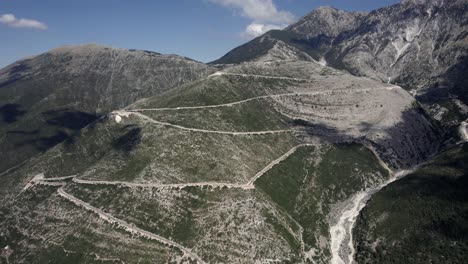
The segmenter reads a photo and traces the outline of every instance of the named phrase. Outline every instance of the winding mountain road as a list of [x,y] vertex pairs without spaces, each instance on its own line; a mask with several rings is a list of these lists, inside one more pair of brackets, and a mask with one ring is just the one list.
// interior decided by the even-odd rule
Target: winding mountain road
[[112,224],[116,224],[120,227],[131,233],[151,240],[155,240],[166,245],[178,248],[185,254],[191,257],[201,264],[206,264],[197,254],[193,252],[189,249],[176,242],[172,241],[168,239],[144,230],[134,226],[132,226],[123,220],[117,218],[109,214],[104,212],[100,209],[93,206],[65,192],[62,187],[58,189],[58,194],[62,197],[78,206],[83,208],[96,214],[102,219]]
[[[308,146],[313,146],[313,144],[303,144],[295,146],[281,156],[270,163],[260,171],[256,174],[247,182],[242,184],[238,183],[206,182],[189,183],[171,184],[143,183],[138,183],[118,181],[101,181],[85,180],[74,177],[72,181],[79,184],[96,185],[116,185],[128,187],[158,188],[163,189],[182,189],[186,187],[202,187],[225,188],[235,188],[239,189],[250,190],[255,188],[254,182],[261,177],[275,166],[286,159],[295,152],[298,148]],[[58,178],[51,178],[54,179],[60,179]]]
[[230,188],[249,189],[253,189],[252,187],[245,184],[224,183],[220,182],[203,182],[191,183],[169,184],[137,183],[118,181],[100,181],[86,180],[75,178],[74,177],[73,182],[80,184],[93,185],[116,185],[128,187],[140,187],[144,188],[167,189],[182,189],[188,187],[199,187]]
[[252,188],[254,188],[254,184],[257,179],[258,179],[271,169],[276,165],[288,158],[291,155],[300,147],[313,146],[312,144],[302,144],[297,146],[296,146],[291,149],[287,152],[277,159],[273,161],[260,171],[250,180],[246,184],[246,186],[252,186]]
[[69,179],[78,184],[97,185],[116,185],[128,187],[158,188],[163,189],[182,189],[186,187],[199,187],[230,188],[235,188],[247,190],[255,189],[255,181],[261,177],[275,166],[286,159],[301,147],[312,146],[314,144],[301,144],[292,148],[278,158],[274,160],[257,173],[246,183],[234,183],[212,182],[181,183],[177,184],[169,184],[147,183],[139,183],[119,181],[103,181],[85,180],[77,178],[76,175],[52,178],[45,178],[43,174],[39,174],[31,180],[31,183],[44,183],[57,181],[57,182]]
[[384,90],[403,89],[398,86],[386,86],[384,87],[372,88],[350,89],[332,89],[316,91],[306,92],[297,92],[277,94],[259,96],[246,99],[229,103],[201,106],[190,106],[167,108],[143,108],[125,109],[125,112],[132,112],[155,111],[166,111],[189,110],[196,110],[203,109],[216,108],[229,107],[257,100],[273,98],[277,98],[294,96],[307,95],[330,95],[336,93],[348,93],[363,92],[379,90]]
[[190,128],[186,127],[165,122],[158,121],[151,118],[141,113],[137,112],[130,112],[120,110],[122,111],[114,111],[113,113],[120,117],[120,116],[124,116],[135,115],[145,120],[158,125],[173,127],[178,129],[185,130],[193,132],[207,133],[227,135],[236,135],[234,136],[241,135],[265,135],[270,134],[287,133],[293,132],[297,131],[293,129],[279,130],[256,131],[250,132],[242,132],[226,131],[208,130],[204,129]]
[[[109,223],[116,224],[129,232],[179,249],[186,255],[201,263],[205,263],[200,257],[189,249],[173,241],[131,225],[83,201],[64,191],[63,187],[69,179],[78,184],[103,185],[117,185],[129,187],[139,187],[181,189],[188,187],[237,188],[247,190],[255,189],[255,181],[261,177],[275,166],[289,157],[300,147],[313,146],[313,144],[302,144],[294,147],[266,166],[245,183],[204,182],[169,184],[145,183],[138,183],[118,181],[99,181],[78,179],[75,175],[53,178],[45,178],[43,174],[39,174],[30,181],[25,189],[36,183],[57,186],[61,186],[58,190],[58,194],[76,205],[94,213]],[[166,122],[158,121],[141,113],[143,111],[162,111],[185,110],[204,109],[234,106],[256,100],[304,95],[330,95],[336,93],[351,93],[373,91],[378,89],[385,90],[402,89],[396,85],[380,87],[357,89],[336,89],[306,92],[288,93],[259,96],[234,102],[215,105],[166,108],[131,109],[115,111],[112,113],[118,123],[122,116],[128,117],[134,115],[146,121],[163,126],[171,127],[192,132],[208,133],[228,135],[260,135],[284,133],[290,133],[298,130],[292,129],[245,132],[224,131],[190,128]],[[402,172],[380,186],[361,192],[352,197],[339,216],[337,222],[330,227],[332,251],[332,264],[338,264],[353,263],[354,249],[352,237],[352,231],[355,222],[360,212],[371,195],[400,177],[404,176],[406,172]],[[247,77],[279,79],[283,80],[306,81],[311,80],[298,78],[226,73],[218,72],[210,76],[229,75]],[[301,249],[304,250],[304,244]]]
[[186,254],[203,264],[205,263],[200,257],[189,249],[173,241],[131,225],[124,221],[104,212],[100,209],[93,206],[77,198],[63,190],[63,186],[67,183],[62,180],[72,179],[73,182],[80,184],[105,185],[119,185],[131,187],[173,188],[181,189],[187,187],[206,187],[204,186],[223,188],[223,187],[232,188],[238,188],[248,190],[255,188],[255,181],[279,163],[291,155],[299,148],[305,146],[311,146],[311,144],[302,144],[294,147],[280,157],[270,163],[245,184],[237,184],[225,183],[209,182],[174,184],[149,184],[113,181],[93,181],[77,179],[75,175],[52,178],[45,178],[42,173],[35,176],[30,182],[32,184],[40,184],[58,186],[62,186],[62,187],[58,189],[58,194],[76,205],[94,213],[104,220],[112,224],[116,224],[120,227],[124,228],[126,231],[139,236],[158,241],[164,244],[178,248]]
[[[183,184],[152,184],[136,183],[116,181],[98,181],[82,180],[75,177],[78,175],[63,176],[65,177],[45,178],[43,173],[37,174],[28,184],[25,188],[26,189],[35,184],[49,185],[61,187],[57,190],[60,196],[76,205],[96,214],[102,219],[111,224],[116,224],[128,232],[148,239],[155,240],[161,243],[180,249],[185,255],[189,256],[202,264],[206,264],[197,254],[180,244],[163,237],[134,226],[129,224],[123,220],[117,218],[83,201],[64,191],[63,187],[68,183],[63,180],[73,179],[71,180],[78,184],[105,185],[120,185],[130,187],[172,188],[181,189],[187,187],[206,187],[204,186],[223,188],[223,187],[232,188],[238,188],[248,190],[255,189],[255,181],[262,176],[276,165],[294,153],[298,148],[306,146],[312,146],[312,144],[301,144],[292,148],[281,156],[270,163],[245,184],[220,183],[214,182],[185,183]],[[302,241],[301,248],[304,248],[302,237],[299,239]],[[287,230],[294,234],[293,230]]]
[[249,77],[260,78],[274,79],[283,80],[302,81],[312,81],[309,79],[300,78],[290,77],[275,76],[263,75],[249,74],[231,73],[218,71],[208,76],[210,79],[210,77],[223,76],[223,75],[230,76]]

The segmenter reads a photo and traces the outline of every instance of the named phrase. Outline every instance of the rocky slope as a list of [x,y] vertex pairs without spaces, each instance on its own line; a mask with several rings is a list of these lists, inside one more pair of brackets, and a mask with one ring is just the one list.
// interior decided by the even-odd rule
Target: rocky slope
[[339,69],[344,69],[355,75],[366,76],[386,82],[397,84],[412,92],[422,102],[427,106],[432,116],[447,125],[455,125],[468,116],[463,109],[468,102],[465,76],[468,52],[467,37],[468,2],[464,0],[455,1],[403,1],[399,4],[367,13],[352,13],[330,8],[319,8],[303,18],[298,22],[281,31],[271,31],[232,51],[213,63],[218,64],[225,64],[256,60],[292,59],[315,60]]
[[172,55],[163,55],[152,52],[110,48],[91,44],[80,46],[65,46],[34,57],[22,60],[0,70],[0,143],[2,147],[0,172],[20,163],[39,152],[43,151],[66,139],[99,117],[113,110],[121,108],[139,99],[160,93],[171,88],[207,75],[211,72],[210,67],[183,57]]
[[425,165],[406,177],[389,185],[371,199],[359,217],[355,231],[356,257],[357,263],[399,263],[403,262],[420,263],[465,263],[467,258],[468,234],[468,197],[466,191],[468,184],[468,144],[464,143],[439,155]]
[[[37,257],[69,260],[75,258],[96,262],[103,258],[134,263],[140,258],[155,263],[190,261],[200,263],[236,262],[247,263],[278,261],[297,263],[326,263],[340,256],[331,247],[336,238],[330,227],[338,224],[348,207],[341,205],[356,194],[385,182],[393,175],[388,168],[406,167],[420,162],[439,148],[438,128],[423,115],[414,99],[403,88],[362,77],[358,77],[311,62],[298,61],[283,63],[249,63],[226,68],[209,76],[136,102],[100,118],[70,139],[29,160],[21,167],[1,175],[0,210],[2,245],[9,245],[16,252],[10,259],[20,263]],[[112,236],[121,248],[132,242],[127,237],[140,237],[141,249],[156,249],[150,254],[127,247],[132,254],[110,251],[111,244],[101,240]],[[69,223],[83,235],[74,235]],[[52,206],[57,215],[43,209]],[[74,220],[81,210],[80,222]],[[49,222],[58,226],[54,232]],[[90,238],[97,243],[85,244]]]
[[[454,2],[413,0],[369,13],[350,13],[330,8],[320,8],[283,31],[273,31],[227,54],[219,63],[236,63],[218,69],[177,56],[95,46],[65,47],[19,62],[0,71],[1,133],[1,166],[8,167],[26,161],[0,174],[0,258],[13,263],[40,263],[51,261],[70,263],[331,263],[353,263],[353,258],[370,263],[399,260],[398,255],[385,252],[403,252],[425,237],[402,229],[398,220],[404,218],[416,229],[438,218],[408,219],[422,208],[431,208],[431,200],[450,216],[436,225],[447,235],[454,235],[456,231],[443,229],[449,223],[462,221],[452,213],[465,205],[461,173],[466,168],[466,145],[449,153],[450,162],[435,162],[407,178],[414,196],[406,201],[392,183],[382,190],[384,199],[397,197],[408,205],[403,212],[386,208],[374,200],[357,221],[359,227],[353,234],[353,224],[370,196],[404,172],[400,171],[425,162],[447,145],[442,127],[429,116],[422,104],[407,91],[415,89],[426,106],[444,103],[442,94],[429,101],[432,91],[441,91],[459,81],[436,88],[418,84],[428,70],[443,76],[444,68],[415,67],[414,60],[424,65],[431,25],[441,25],[436,31],[447,36],[447,44],[438,38],[433,52],[445,67],[464,55],[464,14],[457,13],[466,1]],[[387,221],[398,238],[415,235],[397,245],[390,239],[381,241],[379,223]],[[445,194],[442,199],[420,200],[419,193],[440,185]],[[435,181],[418,189],[413,180],[424,182],[427,168]],[[465,100],[459,96],[450,102],[463,110]],[[461,247],[457,245],[453,260],[465,259]],[[466,122],[456,132],[466,139]],[[455,114],[450,110],[456,122],[464,113]],[[400,77],[408,72],[416,73],[407,78]],[[446,198],[455,198],[457,203],[447,202]],[[458,77],[458,67],[451,73]],[[441,111],[435,106],[434,116]],[[453,12],[451,20],[445,17]]]
[[236,48],[212,63],[215,64],[226,64],[239,63],[247,61],[261,61],[276,60],[280,59],[285,60],[307,60],[311,61],[315,60],[319,61],[322,53],[331,45],[332,40],[343,32],[352,30],[356,28],[364,18],[366,13],[362,12],[347,12],[328,7],[321,7],[302,18],[296,23],[283,30],[273,30],[241,46]]

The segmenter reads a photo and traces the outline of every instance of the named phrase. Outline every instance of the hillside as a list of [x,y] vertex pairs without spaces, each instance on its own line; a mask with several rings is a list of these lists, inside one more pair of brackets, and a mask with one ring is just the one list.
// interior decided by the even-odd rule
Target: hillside
[[398,85],[411,92],[423,103],[434,118],[449,127],[458,124],[468,117],[467,106],[468,102],[465,76],[468,52],[467,45],[467,18],[468,2],[464,0],[455,1],[403,1],[399,4],[379,9],[369,13],[355,12],[347,12],[328,7],[317,9],[283,30],[271,31],[229,52],[212,64],[230,64],[250,61],[297,60],[316,61],[335,68],[345,70],[356,76],[364,76]]
[[370,12],[347,12],[328,7],[319,8],[283,30],[271,31],[232,51],[212,65],[200,63],[180,56],[91,45],[61,47],[21,61],[0,70],[0,247],[0,263],[305,263],[332,264],[413,262],[418,263],[462,263],[466,258],[466,170],[468,130],[462,69],[466,48],[466,1],[406,0],[399,4]]
[[441,154],[405,178],[391,184],[375,195],[370,201],[360,216],[354,233],[357,247],[356,260],[360,263],[395,263],[406,261],[413,263],[465,263],[468,238],[467,220],[468,202],[466,193],[468,172],[468,144],[465,143]]
[[[334,247],[347,248],[348,231],[338,235],[331,231],[346,212],[353,195],[386,182],[393,174],[381,159],[395,170],[419,163],[440,148],[438,128],[423,116],[415,100],[399,87],[348,74],[311,62],[291,62],[287,63],[253,63],[230,67],[198,80],[138,101],[123,109],[115,111],[98,119],[73,138],[55,146],[42,155],[34,158],[18,169],[2,175],[3,182],[0,192],[4,206],[1,211],[3,242],[16,250],[15,261],[24,262],[35,257],[94,262],[99,257],[133,263],[135,256],[146,259],[180,262],[191,260],[200,263],[267,261],[271,260],[325,263],[340,256]],[[130,232],[143,248],[157,248],[151,255],[134,251],[129,255],[109,249],[110,243],[101,242],[103,232],[125,245]],[[57,213],[42,209],[52,205]],[[90,239],[97,242],[89,245],[84,242]],[[421,133],[428,136],[419,140]],[[60,233],[51,232],[59,227]],[[23,223],[17,219],[30,219]],[[111,227],[118,227],[108,234]],[[81,230],[77,236],[74,229]]]
[[123,107],[139,99],[160,93],[171,88],[207,75],[212,71],[208,66],[182,57],[135,50],[117,49],[90,44],[79,46],[67,46],[58,48],[37,56],[19,61],[0,70],[0,127],[2,152],[0,152],[0,172],[19,164],[28,158],[44,151],[65,140],[69,139],[82,128],[109,112]]

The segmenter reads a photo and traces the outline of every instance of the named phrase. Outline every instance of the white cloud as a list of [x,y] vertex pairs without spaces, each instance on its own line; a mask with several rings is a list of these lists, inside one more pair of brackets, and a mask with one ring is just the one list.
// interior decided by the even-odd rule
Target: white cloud
[[288,25],[284,25],[264,24],[253,23],[249,25],[246,27],[245,32],[241,33],[242,38],[251,39],[257,37],[271,30],[279,29],[283,29]]
[[31,28],[43,30],[47,29],[47,25],[44,23],[36,20],[30,19],[26,19],[22,18],[20,19],[16,18],[13,14],[2,14],[4,15],[0,15],[0,23],[2,23],[7,25],[11,27],[22,28]]
[[254,21],[244,30],[246,31],[240,34],[244,38],[253,38],[273,29],[280,29],[293,22],[295,18],[293,14],[287,11],[278,10],[278,9],[272,0],[209,0],[210,2],[231,8],[236,12],[238,12],[243,16],[249,18]]
[[291,23],[294,19],[294,15],[289,12],[285,11],[279,11],[275,5],[272,0],[210,0],[211,2],[236,9],[236,10],[240,10],[242,15],[246,17],[250,18],[257,22],[283,23]]

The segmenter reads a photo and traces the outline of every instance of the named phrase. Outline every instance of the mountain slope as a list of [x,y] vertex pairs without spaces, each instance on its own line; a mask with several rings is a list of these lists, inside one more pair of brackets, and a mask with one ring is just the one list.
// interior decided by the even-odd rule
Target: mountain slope
[[151,96],[187,82],[195,80],[212,72],[208,66],[185,58],[173,55],[163,55],[151,52],[109,48],[91,44],[91,45],[61,47],[40,55],[20,61],[0,70],[0,131],[2,135],[0,142],[2,146],[0,172],[22,162],[26,159],[55,145],[60,142],[69,138],[83,127],[109,112],[123,107],[141,98]]
[[[380,77],[390,59],[393,64],[397,38],[406,48],[392,68],[399,75],[412,70],[412,45],[430,34],[413,34],[421,21],[428,25],[465,1],[455,1],[446,6],[440,1],[408,0],[401,4],[368,13],[351,13],[323,7],[283,31],[272,31],[225,56],[221,70],[176,56],[92,46],[60,48],[2,70],[0,98],[11,102],[1,108],[5,124],[1,146],[6,145],[5,160],[12,163],[30,156],[25,162],[0,174],[0,235],[1,261],[20,263],[64,262],[69,263],[321,263],[353,263],[354,258],[369,263],[407,259],[407,249],[423,253],[431,244],[448,251],[452,244],[413,243],[429,238],[418,231],[422,224],[435,223],[439,231],[430,235],[443,242],[462,241],[449,256],[454,262],[464,259],[462,239],[446,239],[464,228],[463,211],[466,206],[463,195],[466,146],[458,146],[400,181],[392,182],[454,143],[447,140],[442,126],[431,118],[419,101],[406,90]],[[439,48],[448,52],[447,65],[465,52],[457,46],[464,23]],[[453,10],[453,20],[438,21],[444,29],[465,16]],[[27,141],[31,148],[49,143],[30,153],[11,139]],[[443,260],[438,256],[427,254],[417,260]],[[463,139],[467,136],[466,122],[458,130]],[[406,219],[411,231],[400,225],[399,219]],[[391,235],[398,235],[402,244],[393,243]],[[432,8],[430,17],[422,16],[428,6]],[[47,133],[44,142],[33,137]],[[370,197],[376,193],[367,208],[360,214]],[[444,228],[455,222],[458,229]],[[433,205],[442,209],[430,214]],[[399,202],[406,204],[399,212]],[[393,29],[386,23],[395,22]],[[420,213],[424,217],[411,219]],[[457,75],[457,68],[449,74]]]
[[[428,121],[413,98],[401,88],[366,78],[353,76],[312,62],[297,61],[282,63],[249,63],[226,68],[209,76],[136,102],[102,117],[86,127],[72,138],[31,159],[19,168],[2,175],[0,220],[5,223],[0,229],[4,236],[0,242],[15,250],[14,261],[23,262],[38,256],[68,260],[70,251],[79,246],[82,259],[93,261],[95,254],[110,259],[135,263],[140,259],[153,263],[193,261],[199,263],[235,262],[248,263],[275,261],[329,263],[335,253],[331,248],[331,240],[347,246],[345,233],[342,240],[331,232],[331,227],[346,211],[342,205],[357,193],[385,182],[394,175],[388,167],[396,170],[418,163],[439,149],[438,127]],[[88,235],[106,233],[109,227],[114,231],[103,237],[114,237],[123,248],[127,237],[139,237],[143,248],[157,248],[152,254],[134,251],[135,260],[109,249],[109,244]],[[68,223],[85,233],[76,241]],[[60,232],[53,232],[43,219],[56,223]],[[100,246],[81,244],[85,239],[93,239]],[[60,214],[54,215],[44,208],[50,205]],[[82,213],[80,223],[73,220],[78,212]],[[102,220],[99,225],[93,220],[99,216]],[[34,241],[46,237],[42,245]],[[30,219],[24,223],[16,219]]]
[[415,3],[411,1],[406,1],[399,5],[374,11],[364,20],[358,30],[352,36],[336,42],[334,46],[325,56],[336,64],[342,64],[344,68],[357,75],[363,75],[398,84],[415,93],[420,101],[427,103],[442,103],[456,97],[467,104],[466,87],[463,77],[448,76],[453,71],[462,71],[468,54],[467,35],[468,31],[467,22],[468,1],[419,1]]
[[302,18],[296,23],[283,30],[273,30],[229,52],[221,58],[211,63],[216,64],[226,64],[239,63],[247,61],[280,59],[291,60],[315,60],[319,61],[323,53],[331,44],[332,40],[343,32],[354,30],[364,18],[367,13],[361,12],[347,12],[329,7],[320,7]]
[[405,178],[391,184],[375,195],[369,202],[361,214],[354,232],[357,247],[356,260],[360,263],[399,263],[408,261],[412,263],[465,263],[467,256],[466,248],[468,244],[468,199],[466,191],[468,183],[468,144],[465,143],[439,155],[430,162]]
[[342,11],[331,8],[319,8],[303,18],[298,22],[281,31],[271,31],[228,53],[214,63],[224,64],[239,63],[247,61],[283,60],[296,59],[317,61],[335,68],[346,70],[355,75],[366,76],[399,85],[415,94],[421,102],[428,106],[432,116],[447,125],[457,124],[467,117],[466,107],[468,103],[465,72],[468,53],[467,37],[468,1],[464,0],[454,1],[403,1],[399,4],[366,13],[355,13]]

